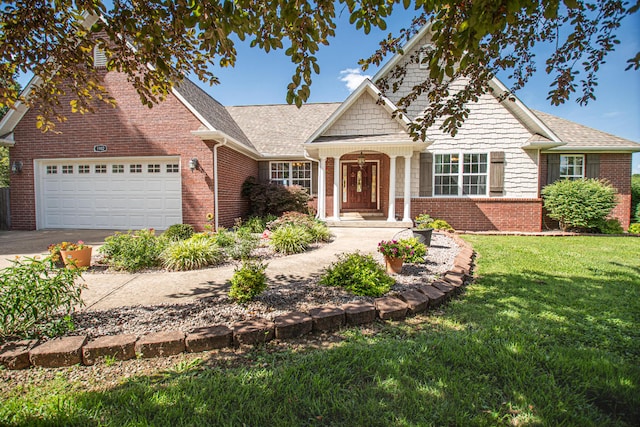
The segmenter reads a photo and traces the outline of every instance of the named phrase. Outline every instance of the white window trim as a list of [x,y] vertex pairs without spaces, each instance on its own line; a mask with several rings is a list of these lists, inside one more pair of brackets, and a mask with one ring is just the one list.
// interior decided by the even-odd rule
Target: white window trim
[[[432,197],[437,198],[489,198],[490,175],[491,155],[489,151],[450,151],[445,150],[441,151],[433,152],[432,181]],[[485,190],[485,194],[463,194],[464,182],[464,154],[485,154],[487,157],[487,166]],[[458,195],[436,195],[436,155],[458,155],[458,187]],[[472,174],[476,176],[480,174]],[[469,176],[473,176],[470,173]]]
[[[275,160],[269,162],[269,180],[272,182],[277,182],[288,187],[297,184],[292,184],[293,179],[293,163],[303,163],[309,165],[310,178],[308,180],[309,182],[309,186],[308,190],[310,195],[312,194],[313,190],[313,167],[312,162],[306,160],[302,161],[292,160],[285,160],[279,161]],[[282,180],[277,179],[273,179],[272,174],[272,165],[277,163],[284,163],[288,164],[289,168],[289,178],[285,180],[288,182],[285,184],[281,182]],[[297,178],[298,181],[304,180],[306,181],[307,179],[301,179]],[[302,186],[303,188],[307,187]]]
[[[585,178],[586,174],[586,160],[584,155],[564,154],[560,154],[560,170],[558,175],[560,179],[580,179]],[[560,173],[562,170],[563,159],[566,159],[570,157],[573,158],[582,158],[582,175],[563,175]]]

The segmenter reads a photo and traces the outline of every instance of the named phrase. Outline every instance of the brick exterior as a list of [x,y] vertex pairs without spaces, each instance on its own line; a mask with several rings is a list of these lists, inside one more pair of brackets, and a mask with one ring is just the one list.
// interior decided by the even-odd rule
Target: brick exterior
[[[35,125],[38,113],[36,109],[29,110],[15,129],[15,146],[10,149],[10,159],[24,161],[23,173],[11,175],[11,193],[12,229],[31,230],[36,229],[36,216],[33,159],[92,158],[104,158],[140,156],[180,156],[181,168],[183,222],[192,224],[201,229],[206,221],[206,213],[214,211],[213,188],[213,142],[204,142],[189,132],[202,126],[200,122],[172,93],[162,102],[151,109],[141,104],[137,94],[122,74],[112,72],[104,74],[104,86],[118,102],[116,109],[99,103],[97,113],[82,115],[65,111],[68,120],[57,125],[56,132],[42,133]],[[234,157],[227,148],[220,150],[222,194],[221,207],[232,209],[228,212],[224,211],[223,225],[232,225],[229,219],[237,216],[246,209],[246,204],[238,200],[239,193],[230,197],[229,192],[236,191],[248,173],[258,176],[256,162],[238,154]],[[189,160],[195,157],[199,162],[199,170],[191,172],[188,167]],[[104,143],[109,149],[104,153],[94,153],[93,146]],[[69,105],[69,97],[62,97],[61,106]],[[225,169],[232,171],[229,181]]]
[[234,219],[246,216],[248,211],[248,200],[241,198],[241,191],[242,185],[246,178],[250,176],[258,177],[258,162],[225,146],[218,148],[218,166],[219,170],[218,185],[219,189],[218,193],[219,201],[219,225],[228,228],[234,226]]

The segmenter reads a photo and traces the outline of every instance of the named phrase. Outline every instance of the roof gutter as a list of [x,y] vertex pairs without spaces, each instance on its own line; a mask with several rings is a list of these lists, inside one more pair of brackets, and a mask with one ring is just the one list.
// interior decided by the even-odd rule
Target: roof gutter
[[611,153],[629,153],[640,152],[640,144],[636,147],[610,147],[612,146],[605,147],[583,146],[562,146],[550,149],[542,150],[542,153],[565,152],[588,152]]
[[249,147],[230,136],[224,132],[217,130],[202,129],[200,130],[191,131],[191,134],[199,138],[204,141],[207,140],[211,140],[219,142],[225,142],[224,145],[227,145],[231,148],[255,160],[258,160],[262,158],[261,154],[257,151]]
[[2,138],[4,139],[0,139],[0,147],[12,147],[15,145],[15,141]]

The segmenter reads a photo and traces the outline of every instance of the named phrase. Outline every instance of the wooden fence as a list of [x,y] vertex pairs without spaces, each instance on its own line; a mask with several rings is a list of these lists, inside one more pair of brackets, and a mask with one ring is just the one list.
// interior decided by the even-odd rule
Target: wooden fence
[[4,188],[0,188],[0,230],[8,230],[11,224],[10,217],[10,206],[9,201],[10,197],[10,192],[8,186]]

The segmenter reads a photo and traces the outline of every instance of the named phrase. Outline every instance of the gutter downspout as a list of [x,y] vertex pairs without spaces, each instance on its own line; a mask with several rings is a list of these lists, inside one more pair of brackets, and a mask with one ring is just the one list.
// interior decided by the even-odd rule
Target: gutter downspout
[[218,160],[217,151],[218,147],[224,146],[228,143],[227,138],[223,138],[223,142],[217,141],[213,148],[214,175],[214,223],[215,231],[217,232],[219,228],[219,217],[218,188]]
[[[318,170],[320,166],[320,161],[321,160],[312,158],[308,153],[306,149],[304,149],[303,152],[304,158],[310,161],[318,163]],[[318,208],[315,217],[316,219],[319,218],[319,210]],[[320,184],[318,180],[317,183],[317,188],[319,189]],[[319,198],[319,195],[316,195],[317,198]],[[319,200],[316,202],[319,203]],[[316,179],[318,179],[317,176]]]

